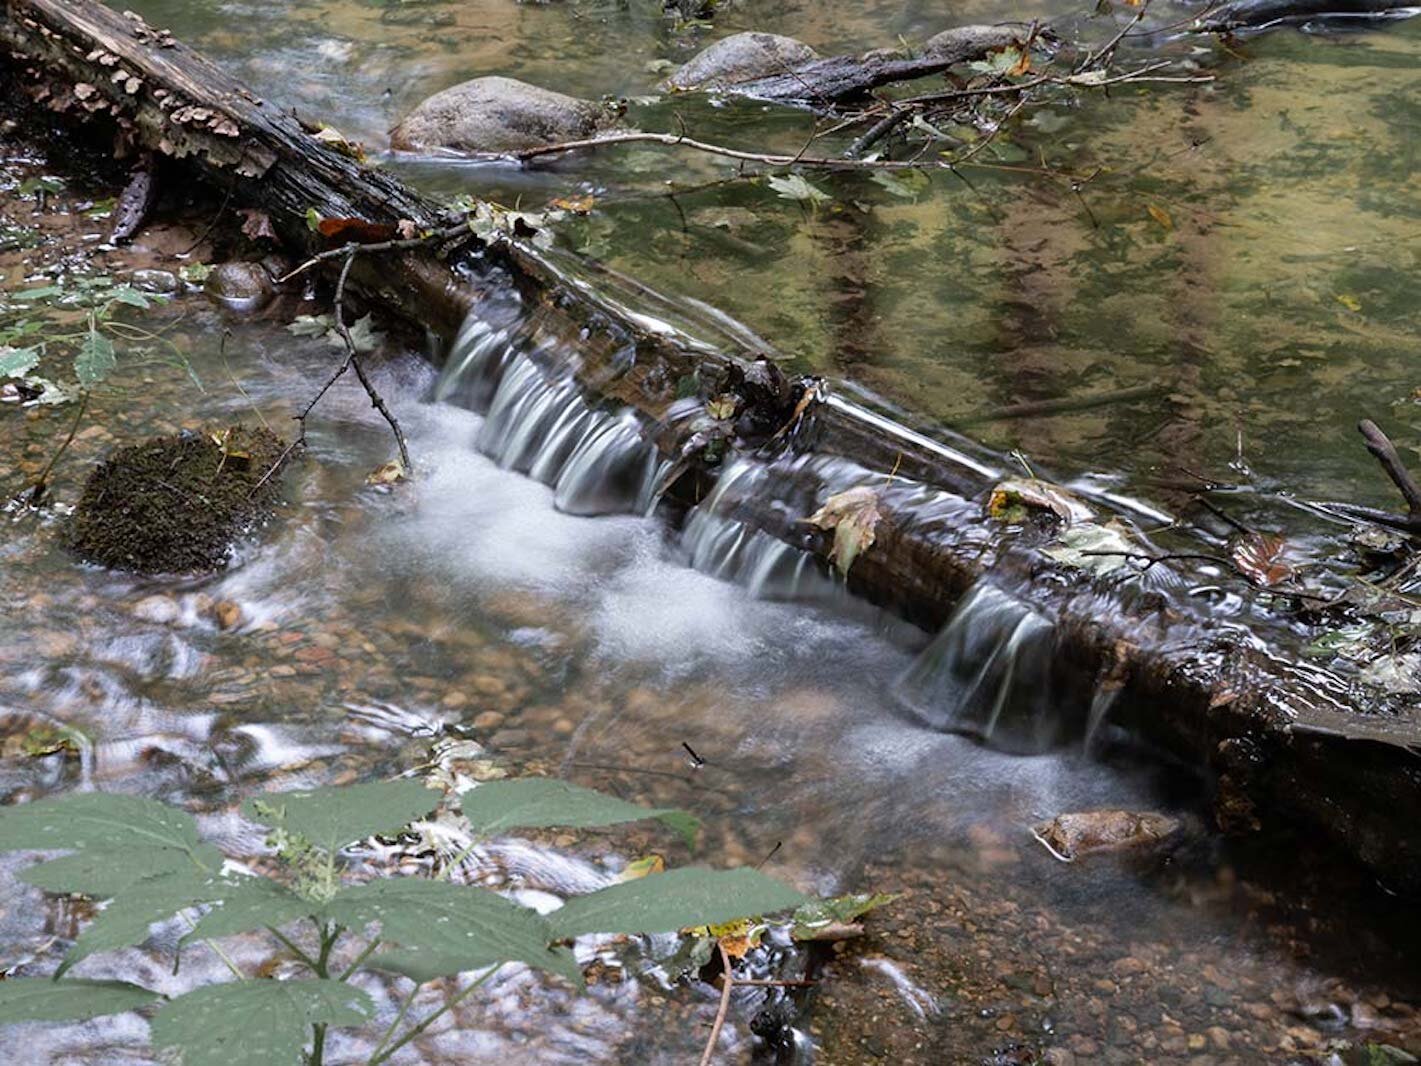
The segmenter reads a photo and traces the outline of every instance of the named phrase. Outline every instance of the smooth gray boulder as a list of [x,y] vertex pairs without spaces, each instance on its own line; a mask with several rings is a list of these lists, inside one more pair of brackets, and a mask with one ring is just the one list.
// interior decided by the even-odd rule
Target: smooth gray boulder
[[954,63],[979,59],[986,53],[1024,42],[1029,35],[1030,27],[1019,23],[1004,23],[993,25],[969,25],[945,30],[931,37],[922,47],[922,55],[926,58],[938,59]]
[[783,73],[818,58],[818,54],[810,47],[795,39],[770,33],[742,32],[725,38],[707,47],[672,74],[666,84],[669,89],[680,91],[715,88]]
[[391,132],[392,148],[404,151],[451,150],[463,152],[507,152],[589,137],[616,123],[612,113],[601,104],[558,93],[506,77],[490,76],[472,79],[430,96],[410,112]]

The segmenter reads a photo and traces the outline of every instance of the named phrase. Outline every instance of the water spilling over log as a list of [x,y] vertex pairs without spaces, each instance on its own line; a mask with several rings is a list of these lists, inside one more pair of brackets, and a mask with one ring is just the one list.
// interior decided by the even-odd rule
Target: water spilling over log
[[[839,383],[780,380],[752,360],[743,335],[709,311],[675,305],[572,256],[541,253],[511,238],[484,244],[455,228],[448,242],[399,242],[355,256],[349,284],[368,300],[454,341],[439,394],[490,413],[478,445],[496,460],[554,486],[563,509],[586,514],[642,510],[660,490],[694,512],[682,543],[690,561],[769,595],[796,596],[842,586],[942,636],[903,684],[904,699],[937,726],[968,729],[1020,750],[1111,726],[1131,730],[1206,772],[1217,786],[1220,814],[1235,825],[1290,824],[1332,839],[1400,887],[1421,888],[1421,837],[1410,814],[1421,801],[1415,706],[1368,690],[1352,675],[1305,661],[1298,652],[1308,631],[1289,600],[1216,570],[1206,581],[1151,553],[1148,567],[1098,566],[1060,539],[1061,523],[1023,512],[1000,487],[1009,463],[964,439],[908,426],[896,413]],[[171,156],[242,204],[263,209],[292,252],[330,251],[306,215],[442,231],[456,219],[388,174],[363,166],[166,34],[88,0],[7,0],[0,30],[12,92],[131,147]],[[808,521],[836,495],[857,489],[876,501],[871,543],[846,567],[834,533]],[[1150,509],[1081,485],[1077,494],[1092,517],[1071,523],[1153,550],[1133,519]],[[1049,686],[1053,719],[1028,697]],[[732,404],[731,417],[705,418],[707,403]]]

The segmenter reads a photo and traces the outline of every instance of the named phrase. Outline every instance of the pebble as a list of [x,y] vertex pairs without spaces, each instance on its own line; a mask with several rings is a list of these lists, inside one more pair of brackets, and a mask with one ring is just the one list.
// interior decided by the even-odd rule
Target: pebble
[[132,614],[141,620],[157,624],[173,624],[181,615],[181,609],[177,601],[168,596],[155,594],[143,598],[133,605]]
[[506,715],[495,711],[485,711],[475,717],[472,724],[477,729],[490,731],[499,729],[506,720]]
[[219,628],[223,630],[229,630],[234,629],[241,625],[244,616],[241,606],[233,600],[224,600],[217,603],[213,608],[213,616]]

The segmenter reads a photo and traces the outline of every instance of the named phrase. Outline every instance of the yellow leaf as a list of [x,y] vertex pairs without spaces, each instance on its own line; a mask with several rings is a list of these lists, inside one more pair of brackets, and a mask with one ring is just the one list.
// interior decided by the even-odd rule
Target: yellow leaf
[[1353,313],[1362,311],[1362,305],[1356,296],[1346,293],[1336,295],[1336,300]]
[[643,878],[650,875],[663,873],[665,868],[664,858],[658,854],[651,854],[628,864],[626,868],[619,877],[619,881],[629,881]]
[[737,397],[732,394],[724,394],[706,403],[706,410],[710,417],[719,420],[729,419],[734,415],[737,404]]
[[1174,229],[1174,225],[1171,217],[1165,209],[1154,204],[1148,204],[1147,210],[1151,217],[1164,229],[1167,231]]
[[722,924],[696,927],[686,930],[690,935],[715,938],[731,958],[743,958],[754,947],[758,945],[765,927],[753,919],[744,918]]
[[804,521],[821,529],[834,531],[834,543],[830,558],[841,572],[846,575],[857,556],[875,543],[876,528],[881,517],[878,507],[879,498],[875,491],[867,487],[856,487],[829,497],[821,508]]
[[396,484],[407,479],[407,473],[401,461],[397,459],[383,464],[368,475],[365,480],[367,485],[376,486],[388,486]]
[[1027,73],[1031,68],[1031,59],[1029,50],[1023,49],[1017,62],[1006,72],[1009,77],[1018,77]]
[[584,215],[589,214],[596,202],[595,197],[588,195],[554,198],[548,206],[556,210],[566,211],[573,214]]

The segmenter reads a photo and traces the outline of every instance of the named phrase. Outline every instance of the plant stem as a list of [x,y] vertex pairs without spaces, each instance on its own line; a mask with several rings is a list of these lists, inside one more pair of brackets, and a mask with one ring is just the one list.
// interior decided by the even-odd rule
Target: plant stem
[[438,1019],[456,1006],[489,980],[500,970],[503,964],[499,963],[488,970],[464,989],[447,1001],[445,1005],[411,1028],[404,1036],[384,1050],[380,1051],[369,1060],[367,1066],[377,1066],[388,1059],[397,1051],[424,1031]]
[[364,962],[381,942],[377,937],[367,945],[357,957],[336,979],[341,982],[346,982]]
[[316,961],[312,958],[290,939],[273,927],[267,926],[267,931],[296,956],[305,965],[314,972],[317,967]]
[[724,945],[718,942],[718,946],[722,962],[723,972],[722,976],[723,984],[722,995],[712,1029],[700,1060],[700,1066],[710,1066],[728,1011],[733,986],[736,982],[732,974],[732,961]]
[[[420,982],[416,983],[402,1004],[395,1018],[382,1036],[374,1051],[372,1056],[378,1056],[393,1037],[399,1026],[407,1015],[421,986]],[[368,1061],[373,1062],[381,1061],[377,1058],[373,1057]]]

